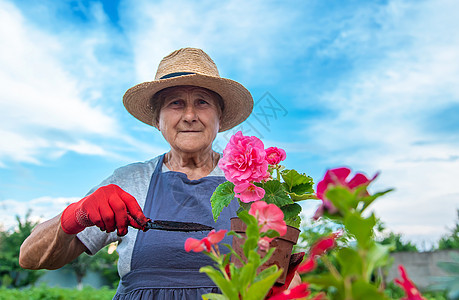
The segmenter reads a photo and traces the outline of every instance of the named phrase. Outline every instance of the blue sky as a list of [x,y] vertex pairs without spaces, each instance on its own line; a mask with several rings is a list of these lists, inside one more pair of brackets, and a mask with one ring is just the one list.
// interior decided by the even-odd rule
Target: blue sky
[[[146,160],[167,151],[168,147],[157,130],[138,121],[125,111],[121,99],[125,91],[135,84],[153,79],[160,59],[174,50],[183,47],[201,47],[215,60],[222,76],[238,81],[250,90],[256,103],[253,114],[240,128],[246,134],[260,136],[266,145],[284,148],[287,152],[286,166],[309,174],[318,182],[328,168],[345,165],[369,175],[382,172],[372,189],[396,188],[394,192],[380,199],[375,206],[376,213],[391,229],[422,245],[434,242],[454,224],[459,201],[459,117],[459,38],[457,34],[459,3],[453,0],[409,1],[207,1],[14,1],[0,0],[0,222],[5,229],[13,226],[15,214],[23,215],[29,207],[35,218],[48,218],[57,214],[69,203],[79,199],[118,167],[133,162]],[[213,147],[217,150],[224,146],[231,132],[219,134]],[[318,202],[304,204],[305,217],[311,216]]]

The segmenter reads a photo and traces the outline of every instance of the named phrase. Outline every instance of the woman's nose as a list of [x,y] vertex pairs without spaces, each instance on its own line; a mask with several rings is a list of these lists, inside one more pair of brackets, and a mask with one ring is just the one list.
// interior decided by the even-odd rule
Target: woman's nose
[[184,120],[189,122],[193,122],[193,121],[197,120],[196,110],[194,106],[192,105],[188,105],[185,107],[184,116]]

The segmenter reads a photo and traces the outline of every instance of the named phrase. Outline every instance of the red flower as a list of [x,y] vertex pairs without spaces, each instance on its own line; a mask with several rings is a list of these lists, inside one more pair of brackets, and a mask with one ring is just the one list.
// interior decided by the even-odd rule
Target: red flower
[[294,299],[300,299],[309,296],[310,292],[308,289],[308,285],[307,283],[303,283],[289,290],[287,290],[268,299],[271,300],[275,300]]
[[271,165],[276,165],[280,163],[282,161],[286,159],[286,152],[282,149],[275,147],[270,147],[265,150],[266,152],[266,158],[267,162]]
[[302,274],[307,273],[313,271],[317,266],[317,264],[314,257],[309,257],[308,259],[301,263],[301,264],[298,268],[298,273]]
[[199,240],[192,238],[188,238],[185,242],[185,251],[189,252],[192,251],[196,252],[200,252],[204,250],[209,251],[207,252],[211,251],[211,246],[216,244],[220,242],[224,237],[227,231],[228,230],[220,230],[216,233],[213,229],[206,237],[200,240]]
[[404,265],[399,265],[399,271],[401,275],[402,279],[398,279],[398,278],[394,279],[395,282],[403,288],[406,294],[406,297],[405,297],[400,300],[425,300],[425,299],[418,290],[414,284],[408,277],[406,271],[403,266]]
[[299,266],[298,271],[300,273],[305,273],[310,272],[315,269],[317,265],[315,259],[319,256],[323,255],[327,251],[335,247],[336,245],[336,238],[340,236],[342,232],[338,232],[332,233],[330,236],[320,239],[311,247],[308,258]]
[[350,168],[342,167],[341,168],[331,169],[327,171],[325,175],[323,180],[318,183],[316,191],[317,197],[322,200],[322,204],[317,210],[314,216],[314,219],[318,219],[322,215],[324,210],[331,214],[333,214],[338,211],[336,207],[332,204],[332,202],[325,197],[326,192],[329,187],[340,186],[346,187],[350,190],[353,190],[362,185],[368,185],[376,178],[378,174],[375,175],[372,179],[368,179],[365,175],[361,173],[357,173],[353,178],[348,181],[346,180],[351,172]]
[[262,225],[261,232],[265,232],[271,229],[275,230],[275,231],[279,232],[280,236],[286,235],[287,230],[287,226],[284,220],[284,215],[281,209],[274,204],[268,204],[263,201],[255,201],[251,206],[249,213],[257,218],[259,225]]
[[323,238],[319,239],[311,248],[309,256],[313,257],[320,256],[324,254],[327,251],[335,247],[336,245],[336,241],[335,243],[336,238],[340,236],[342,232],[334,232],[336,233],[332,233],[330,236]]

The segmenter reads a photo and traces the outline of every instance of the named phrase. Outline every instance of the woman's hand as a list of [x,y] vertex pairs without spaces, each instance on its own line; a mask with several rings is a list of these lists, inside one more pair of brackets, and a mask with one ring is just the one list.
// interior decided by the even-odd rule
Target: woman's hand
[[135,198],[116,185],[112,184],[101,187],[91,194],[78,202],[72,204],[67,207],[62,214],[61,221],[61,226],[64,232],[68,234],[75,234],[82,231],[87,227],[95,225],[103,231],[110,232],[117,230],[117,234],[120,236],[126,235],[128,230],[127,227],[130,225],[141,230],[146,225],[147,219],[143,213]]

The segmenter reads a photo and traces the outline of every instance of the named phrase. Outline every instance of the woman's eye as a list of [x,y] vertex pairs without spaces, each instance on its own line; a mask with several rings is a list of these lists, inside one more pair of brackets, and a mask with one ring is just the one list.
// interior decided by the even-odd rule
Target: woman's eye
[[202,99],[197,102],[200,104],[208,104],[208,102],[204,100],[202,100]]
[[179,100],[174,100],[176,101],[172,101],[168,104],[171,106],[180,106],[182,102]]

